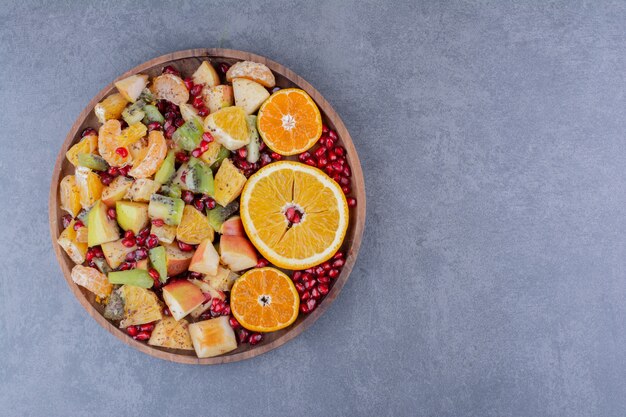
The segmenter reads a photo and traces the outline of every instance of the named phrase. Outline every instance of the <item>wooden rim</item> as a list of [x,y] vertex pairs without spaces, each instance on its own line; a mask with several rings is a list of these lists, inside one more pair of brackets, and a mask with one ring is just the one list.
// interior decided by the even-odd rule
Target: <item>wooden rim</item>
[[314,312],[300,318],[288,328],[266,336],[278,334],[273,340],[263,341],[260,345],[250,348],[245,345],[227,355],[208,358],[197,358],[194,353],[158,348],[136,341],[103,317],[86,290],[82,289],[71,280],[70,274],[73,263],[56,242],[62,230],[60,219],[63,213],[59,206],[58,189],[62,174],[72,168],[65,158],[65,154],[89,119],[95,120],[92,111],[95,105],[114,90],[114,82],[110,83],[97,94],[80,114],[70,130],[58,154],[51,181],[49,200],[49,216],[50,232],[54,251],[64,276],[72,292],[84,308],[99,324],[125,343],[142,352],[158,358],[180,363],[208,365],[234,362],[254,357],[281,346],[299,335],[316,321],[329,307],[336,298],[345,284],[354,266],[360,247],[364,229],[366,210],[366,200],[363,175],[359,159],[351,138],[341,119],[324,97],[306,81],[289,69],[260,55],[237,50],[217,48],[191,49],[176,52],[158,57],[141,64],[121,75],[117,80],[139,72],[147,72],[178,61],[213,59],[217,61],[232,62],[247,60],[264,63],[277,75],[282,76],[286,82],[304,90],[314,99],[321,111],[326,123],[337,131],[340,142],[346,149],[349,162],[352,169],[353,193],[358,202],[357,206],[350,211],[350,227],[343,246],[346,251],[346,263],[328,295],[323,300]]

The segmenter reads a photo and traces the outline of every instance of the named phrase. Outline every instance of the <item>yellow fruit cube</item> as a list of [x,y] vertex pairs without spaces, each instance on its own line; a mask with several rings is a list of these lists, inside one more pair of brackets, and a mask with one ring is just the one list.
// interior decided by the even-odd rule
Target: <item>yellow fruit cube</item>
[[119,135],[117,139],[119,146],[123,146],[127,147],[133,144],[142,138],[147,135],[147,127],[143,123],[139,122],[132,125],[122,130],[121,134]]
[[78,154],[83,153],[96,153],[97,148],[98,144],[98,136],[94,134],[85,137],[79,142],[75,144],[67,151],[66,156],[69,161],[75,166],[78,166]]
[[104,188],[99,176],[89,169],[82,167],[77,167],[75,172],[76,184],[80,193],[80,202],[83,208],[87,209],[93,205],[96,201],[100,199]]
[[222,163],[215,177],[214,185],[215,187],[215,201],[222,206],[225,206],[236,199],[240,194],[247,180],[241,171],[234,166],[230,159],[225,159]]
[[68,175],[63,178],[60,184],[60,192],[61,208],[69,213],[75,218],[81,210],[81,203],[80,192],[76,182],[76,177],[72,175]]
[[103,100],[94,107],[94,112],[99,121],[104,124],[107,120],[114,119],[119,119],[123,111],[128,103],[128,101],[122,94],[118,93],[114,93]]
[[[88,249],[87,243],[79,242],[77,238],[77,233],[74,229],[75,220],[72,220],[68,227],[62,232],[57,241],[57,242],[65,251],[75,264],[82,264],[85,260],[86,253]],[[87,229],[84,227],[78,230]]]

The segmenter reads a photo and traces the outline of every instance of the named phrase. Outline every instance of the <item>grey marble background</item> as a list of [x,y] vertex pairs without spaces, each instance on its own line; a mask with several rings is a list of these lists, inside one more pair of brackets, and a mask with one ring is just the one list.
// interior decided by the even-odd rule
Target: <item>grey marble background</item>
[[[497,1],[418,2],[348,1],[259,2],[203,1],[44,2],[2,0],[0,6],[0,252],[4,258],[0,282],[0,416],[480,416],[626,416],[626,271],[625,267],[626,63],[625,2]],[[75,117],[100,88],[127,69],[158,55],[186,48],[220,46],[252,51],[281,62],[306,78],[336,107],[356,142],[366,176],[368,219],[361,255],[350,281],[334,305],[310,330],[284,347],[246,362],[214,367],[195,367],[163,362],[130,349],[97,325],[71,295],[52,254],[47,222],[48,187],[55,155]]]

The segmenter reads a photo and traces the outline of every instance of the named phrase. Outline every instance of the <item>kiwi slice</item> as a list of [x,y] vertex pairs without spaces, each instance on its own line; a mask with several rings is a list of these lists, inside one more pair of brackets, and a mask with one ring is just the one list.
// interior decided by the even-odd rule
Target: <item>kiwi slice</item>
[[199,159],[192,157],[189,162],[188,165],[190,169],[187,175],[187,185],[193,192],[205,194],[210,196],[214,196],[214,185],[213,174],[210,167],[205,163]]
[[239,207],[238,201],[233,201],[224,207],[218,204],[214,209],[208,211],[207,217],[210,224],[214,230],[219,231],[224,221],[230,217],[230,216],[238,211]]
[[149,250],[149,258],[152,265],[159,273],[160,277],[159,279],[161,283],[165,283],[167,280],[167,267],[166,250],[163,246],[159,246]]
[[123,299],[117,290],[114,290],[109,297],[107,304],[104,311],[104,317],[110,320],[122,320],[124,317],[124,301]]
[[165,119],[156,106],[150,104],[146,104],[148,105],[143,106],[143,111],[145,114],[145,118],[144,122],[147,124],[153,122],[158,122],[162,124],[165,122]]
[[180,128],[178,128],[175,132],[172,138],[176,144],[186,151],[193,151],[200,143],[202,135],[204,131],[201,122],[197,119],[194,118],[184,123]]
[[108,163],[101,156],[89,153],[79,153],[77,157],[79,166],[88,168],[93,170],[100,171],[106,171],[109,167]]
[[165,184],[171,179],[175,172],[175,151],[170,150],[167,155],[165,159],[156,173],[154,179],[154,181],[161,184]]
[[182,191],[180,186],[176,184],[171,184],[167,185],[162,185],[161,188],[161,193],[171,198],[180,198],[182,194]]
[[142,120],[145,116],[143,109],[146,103],[141,100],[137,100],[136,102],[126,107],[122,113],[122,117],[127,124],[130,125],[143,121]]
[[174,226],[180,224],[182,217],[185,204],[182,199],[169,197],[157,194],[153,194],[150,198],[150,201],[148,209],[149,217],[152,219],[162,219],[167,225]]

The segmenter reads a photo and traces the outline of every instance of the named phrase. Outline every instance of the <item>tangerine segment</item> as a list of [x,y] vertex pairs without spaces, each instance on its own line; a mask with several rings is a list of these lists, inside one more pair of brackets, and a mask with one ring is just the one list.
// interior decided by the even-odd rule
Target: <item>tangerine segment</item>
[[113,119],[107,121],[100,127],[98,137],[98,150],[101,156],[112,166],[120,166],[132,163],[132,156],[129,154],[123,157],[115,151],[121,146],[117,139],[121,134],[121,124],[119,120]]
[[281,271],[270,267],[251,269],[236,280],[231,290],[231,298],[230,302],[232,313],[242,326],[249,330],[263,332],[269,332],[282,329],[293,323],[297,319],[299,308],[299,296],[291,279]]
[[257,124],[258,130],[265,143],[274,151],[283,155],[294,155],[310,149],[320,137],[322,132],[322,121],[320,111],[311,97],[301,89],[290,88],[280,90],[271,95],[261,106],[258,113]]
[[103,274],[98,270],[94,268],[81,265],[75,265],[71,272],[71,279],[77,284],[87,289],[96,295],[103,298],[109,296],[113,287],[109,282],[107,276]]
[[[320,170],[301,163],[289,161],[281,161],[266,166],[248,179],[241,196],[241,218],[248,237],[260,253],[273,264],[282,268],[295,269],[305,269],[319,264],[331,258],[341,245],[348,227],[348,206],[344,195],[338,184]],[[291,207],[302,213],[299,223],[290,223],[285,214],[286,210]]]

